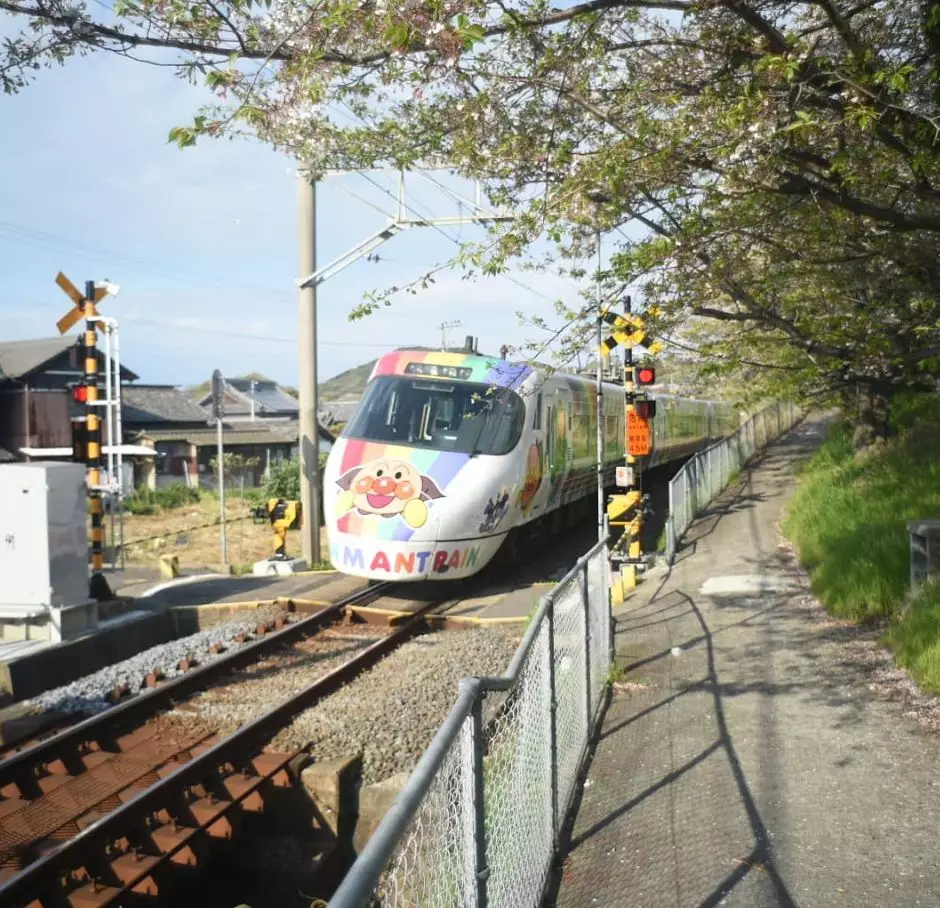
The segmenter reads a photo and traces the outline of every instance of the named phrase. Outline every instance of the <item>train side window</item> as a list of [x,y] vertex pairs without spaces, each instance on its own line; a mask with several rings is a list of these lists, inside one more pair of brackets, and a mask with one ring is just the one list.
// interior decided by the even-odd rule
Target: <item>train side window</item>
[[541,392],[537,396],[536,404],[534,408],[532,429],[537,431],[542,429],[542,418],[543,396]]
[[546,433],[545,454],[549,468],[550,474],[554,477],[555,469],[554,455],[555,443],[555,428],[554,423],[551,417],[551,409],[549,406],[549,410],[546,415]]

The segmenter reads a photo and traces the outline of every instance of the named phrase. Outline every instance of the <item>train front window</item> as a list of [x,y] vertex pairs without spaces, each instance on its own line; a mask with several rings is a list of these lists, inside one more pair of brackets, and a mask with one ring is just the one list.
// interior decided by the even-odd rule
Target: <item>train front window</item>
[[402,376],[381,376],[369,383],[356,414],[341,434],[348,438],[471,454],[506,454],[519,442],[525,419],[525,406],[520,396],[509,390],[476,383],[435,381]]

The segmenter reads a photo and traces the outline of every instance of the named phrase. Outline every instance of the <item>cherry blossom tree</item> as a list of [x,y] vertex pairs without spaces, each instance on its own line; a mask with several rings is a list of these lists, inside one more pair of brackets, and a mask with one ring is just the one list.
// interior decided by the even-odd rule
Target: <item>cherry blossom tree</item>
[[[618,243],[604,282],[611,297],[628,286],[659,312],[653,328],[660,336],[698,352],[705,369],[753,374],[752,391],[825,395],[891,394],[896,388],[934,387],[940,359],[940,68],[940,14],[936,2],[901,0],[588,0],[555,7],[545,0],[264,0],[117,0],[113,15],[75,0],[0,0],[0,9],[22,20],[22,32],[4,44],[0,73],[5,91],[21,91],[44,65],[62,63],[75,53],[164,54],[186,78],[203,80],[219,101],[172,130],[171,139],[185,148],[205,137],[245,132],[292,154],[315,174],[324,168],[441,163],[487,182],[493,202],[519,211],[517,222],[495,229],[487,242],[462,249],[457,262],[470,271],[497,273],[551,243],[536,265],[580,277],[599,224]],[[557,312],[576,347],[588,306]],[[389,301],[378,293],[357,314]],[[587,192],[606,201],[588,205]]]

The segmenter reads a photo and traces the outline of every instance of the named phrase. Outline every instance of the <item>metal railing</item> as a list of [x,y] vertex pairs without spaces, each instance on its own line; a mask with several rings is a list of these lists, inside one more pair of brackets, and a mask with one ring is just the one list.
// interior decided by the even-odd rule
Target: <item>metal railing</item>
[[673,563],[680,540],[697,515],[727,486],[733,475],[741,469],[753,455],[793,426],[803,414],[794,404],[777,402],[753,415],[733,433],[693,456],[669,483],[669,515],[666,526],[666,559],[669,564]]
[[611,660],[610,569],[605,539],[594,546],[540,603],[504,677],[463,679],[457,701],[396,800],[328,905],[332,908],[538,908],[564,820],[571,804],[593,729],[602,709]]

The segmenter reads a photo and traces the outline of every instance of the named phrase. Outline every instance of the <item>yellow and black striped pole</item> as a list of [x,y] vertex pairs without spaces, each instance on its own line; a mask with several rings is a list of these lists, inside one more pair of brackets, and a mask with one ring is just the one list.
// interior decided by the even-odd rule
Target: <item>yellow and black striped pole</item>
[[87,445],[87,486],[91,520],[92,574],[90,582],[90,594],[94,599],[110,598],[110,589],[103,575],[103,505],[101,491],[101,471],[102,455],[101,418],[99,412],[97,338],[95,319],[97,315],[95,283],[87,280],[82,313],[85,319],[84,348],[84,372]]
[[95,574],[103,570],[103,536],[102,503],[100,487],[101,451],[101,420],[98,412],[97,361],[97,337],[94,319],[96,314],[94,281],[88,281],[85,288],[84,315],[86,321],[84,340],[84,381],[86,392],[87,476],[89,503],[91,516],[92,566]]

